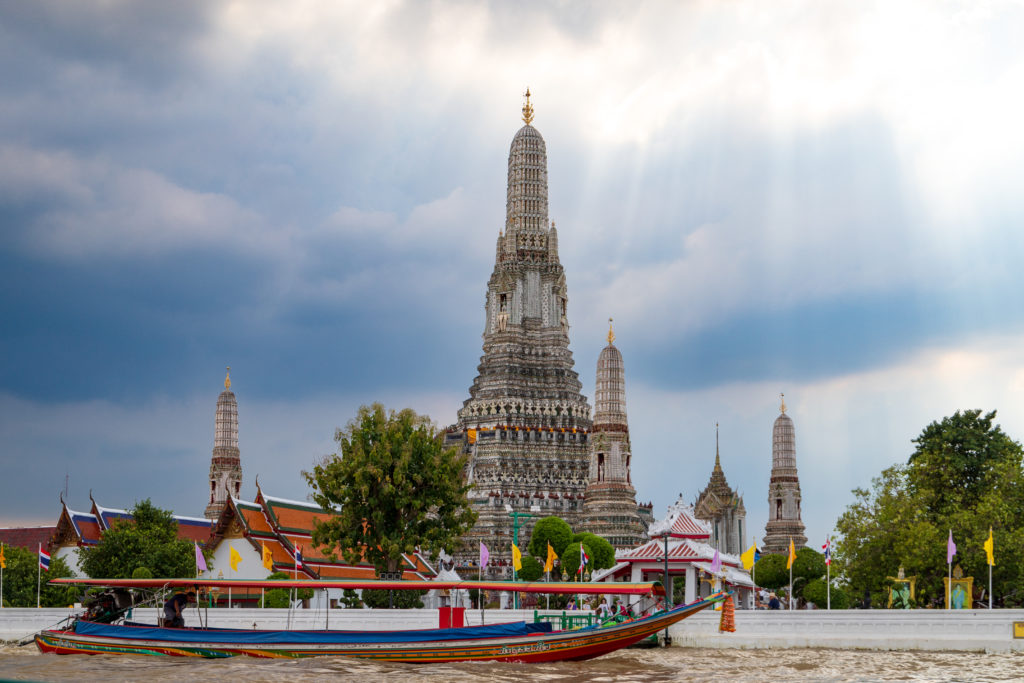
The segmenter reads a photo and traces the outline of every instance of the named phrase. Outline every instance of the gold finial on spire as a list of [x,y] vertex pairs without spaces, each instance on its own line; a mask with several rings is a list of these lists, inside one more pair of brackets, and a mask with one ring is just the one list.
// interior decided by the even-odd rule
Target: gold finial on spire
[[784,393],[780,393],[781,403],[781,407],[780,409],[783,414],[786,412],[786,406],[784,398]]
[[609,329],[608,333],[607,338],[609,345],[613,344],[615,337],[612,325],[613,319],[609,317]]
[[224,382],[225,390],[230,389],[231,384],[230,375],[230,366],[227,366],[226,376]]
[[531,94],[528,87],[525,93],[525,103],[522,109],[522,118],[525,123],[529,125],[532,121],[534,117],[534,111],[533,107],[530,103],[530,98]]

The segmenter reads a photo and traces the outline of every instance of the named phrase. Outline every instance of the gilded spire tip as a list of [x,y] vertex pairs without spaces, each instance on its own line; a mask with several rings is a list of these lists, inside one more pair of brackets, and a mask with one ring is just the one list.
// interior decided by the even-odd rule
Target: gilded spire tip
[[226,390],[230,388],[231,384],[230,375],[230,366],[227,366],[226,375],[224,382],[224,386]]
[[609,332],[608,330],[607,340],[610,345],[614,343],[615,337],[612,324],[613,320],[612,318],[609,318]]
[[786,406],[784,398],[784,393],[780,393],[781,403],[780,409],[783,414],[786,412]]
[[531,93],[528,87],[525,93],[524,92],[525,103],[522,109],[522,120],[528,125],[531,123],[534,117],[534,109],[530,102]]

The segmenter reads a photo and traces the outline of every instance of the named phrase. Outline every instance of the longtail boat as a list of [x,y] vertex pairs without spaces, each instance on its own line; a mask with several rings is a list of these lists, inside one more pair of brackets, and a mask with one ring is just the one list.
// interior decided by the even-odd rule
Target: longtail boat
[[[529,662],[584,660],[600,656],[636,643],[693,614],[726,599],[731,594],[720,592],[695,602],[620,623],[605,625],[598,624],[573,630],[553,631],[550,623],[515,622],[456,628],[380,631],[298,630],[253,630],[210,628],[171,628],[133,623],[107,624],[79,618],[66,629],[46,629],[35,636],[36,645],[43,653],[141,655],[217,658],[244,656],[271,658],[296,658],[314,656],[342,656],[384,661],[417,662],[490,661]],[[278,588],[465,589],[505,590],[519,592],[573,594],[657,595],[661,588],[659,583],[523,583],[476,581],[337,581],[311,580],[277,581],[152,579],[100,580],[58,579],[51,583],[98,585],[119,588],[181,589],[205,588]]]

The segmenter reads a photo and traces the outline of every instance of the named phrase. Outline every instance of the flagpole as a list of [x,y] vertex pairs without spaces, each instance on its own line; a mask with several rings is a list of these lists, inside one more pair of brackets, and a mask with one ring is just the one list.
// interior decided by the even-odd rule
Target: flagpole
[[789,568],[789,601],[788,599],[789,605],[789,610],[793,610],[792,582],[792,561]]
[[948,576],[946,590],[947,606],[947,610],[951,609],[951,592],[952,588],[951,577],[951,565],[952,557],[950,554],[950,544],[952,537],[950,528],[948,538],[951,540],[947,544],[947,558]]
[[41,608],[40,607],[41,577],[41,545],[39,543],[37,553],[37,609]]
[[992,593],[992,566],[993,565],[989,564],[989,604],[988,608],[991,610],[993,606]]
[[830,537],[828,537],[826,544],[828,547],[829,556],[828,554],[828,562],[826,563],[827,573],[827,610],[831,610],[830,603],[830,572],[831,556]]
[[754,552],[751,558],[752,563],[751,566],[751,574],[753,587],[754,603],[754,607],[756,610],[758,603],[758,593],[756,581],[756,535],[752,539],[754,548]]

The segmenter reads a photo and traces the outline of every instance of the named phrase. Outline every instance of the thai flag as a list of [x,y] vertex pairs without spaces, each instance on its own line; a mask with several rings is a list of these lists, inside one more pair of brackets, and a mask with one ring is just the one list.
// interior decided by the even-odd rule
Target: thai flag
[[303,560],[301,550],[300,548],[296,548],[295,561],[295,566],[296,570],[302,569]]
[[39,549],[39,566],[42,570],[49,571],[50,567],[50,554],[43,550],[40,544]]
[[831,550],[830,546],[831,542],[830,538],[827,538],[826,543],[822,546],[826,565],[831,565]]
[[577,573],[582,573],[585,567],[589,562],[589,557],[586,553],[583,545],[581,543],[580,548],[580,565]]

